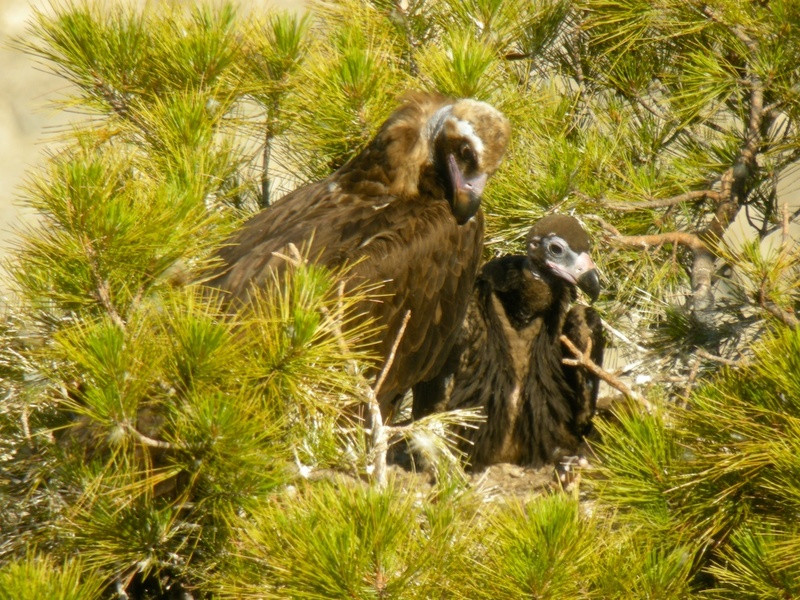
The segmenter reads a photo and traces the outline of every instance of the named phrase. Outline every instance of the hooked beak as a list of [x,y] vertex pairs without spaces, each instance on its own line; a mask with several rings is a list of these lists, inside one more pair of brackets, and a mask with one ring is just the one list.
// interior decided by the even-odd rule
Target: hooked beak
[[452,211],[458,224],[464,224],[477,212],[480,206],[482,193],[487,181],[488,177],[485,173],[481,173],[476,176],[469,178],[464,177],[456,162],[454,155],[448,154],[448,168],[452,190]]
[[578,287],[584,291],[590,298],[592,302],[596,301],[599,296],[601,289],[601,287],[598,273],[596,269],[591,269],[578,277],[577,282]]
[[554,272],[567,281],[577,286],[587,294],[593,302],[598,299],[601,289],[599,276],[596,266],[590,256],[587,252],[582,252],[571,265],[567,266],[562,265],[549,261],[546,263]]

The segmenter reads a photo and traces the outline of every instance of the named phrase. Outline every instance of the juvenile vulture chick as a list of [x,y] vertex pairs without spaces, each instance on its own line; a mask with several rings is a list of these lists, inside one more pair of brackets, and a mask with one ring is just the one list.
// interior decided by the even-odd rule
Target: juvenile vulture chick
[[574,452],[583,434],[587,432],[594,411],[598,385],[597,378],[581,368],[562,365],[562,357],[573,357],[558,338],[563,333],[584,352],[590,339],[594,363],[601,364],[604,345],[600,317],[591,307],[581,305],[569,306],[576,297],[576,286],[581,288],[594,300],[599,295],[600,287],[597,271],[589,253],[590,239],[577,220],[567,215],[550,215],[536,223],[527,236],[527,255],[507,255],[486,263],[478,275],[463,327],[444,367],[437,377],[417,385],[414,390],[418,417],[432,411],[476,407],[484,407],[487,420],[477,430],[467,429],[459,433],[467,440],[463,448],[475,470],[500,462],[538,466]]
[[301,187],[249,219],[218,254],[224,264],[209,284],[226,292],[233,303],[247,302],[252,289],[266,285],[275,270],[282,271],[290,244],[308,249],[308,257],[330,268],[355,263],[348,281],[348,290],[359,284],[381,284],[382,301],[365,303],[362,315],[373,317],[383,328],[378,344],[383,357],[387,357],[407,311],[411,315],[378,398],[385,417],[396,399],[418,382],[430,378],[442,368],[465,314],[481,254],[484,226],[480,203],[485,183],[498,167],[509,142],[510,128],[507,119],[491,105],[471,99],[452,100],[434,94],[411,94],[403,105],[390,116],[364,150],[324,180]]

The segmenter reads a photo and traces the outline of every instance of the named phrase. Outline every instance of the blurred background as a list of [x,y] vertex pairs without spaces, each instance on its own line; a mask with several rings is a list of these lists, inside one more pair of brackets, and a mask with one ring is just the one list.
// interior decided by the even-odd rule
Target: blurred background
[[[14,230],[33,219],[33,213],[19,204],[20,187],[24,182],[26,172],[42,161],[48,151],[55,148],[59,133],[69,125],[71,118],[80,118],[54,106],[53,102],[68,94],[68,85],[61,79],[49,73],[34,59],[14,48],[13,41],[25,36],[28,23],[36,11],[47,11],[52,3],[48,0],[0,0],[0,257],[4,256],[14,242]],[[261,1],[243,0],[237,3],[245,11],[252,7],[263,7],[269,5],[288,10],[302,10],[305,3],[301,0],[277,0]],[[155,8],[159,1],[139,2]],[[0,293],[6,288],[0,276]],[[109,9],[116,3],[108,1]]]

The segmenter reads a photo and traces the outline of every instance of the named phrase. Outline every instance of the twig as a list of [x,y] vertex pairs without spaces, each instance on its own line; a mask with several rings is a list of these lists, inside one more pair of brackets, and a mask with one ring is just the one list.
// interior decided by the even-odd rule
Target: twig
[[703,358],[710,361],[715,362],[729,366],[736,367],[742,366],[743,362],[730,359],[712,354],[701,348],[697,348],[695,352],[698,357]]
[[125,330],[125,322],[118,312],[111,299],[108,281],[102,278],[96,260],[97,252],[87,236],[82,236],[81,241],[88,260],[90,270],[96,286],[96,296],[114,323],[121,329]]
[[371,423],[373,452],[373,476],[378,488],[382,489],[386,487],[387,481],[386,477],[387,465],[388,438],[389,432],[383,422],[378,396],[383,383],[394,361],[397,350],[411,315],[411,311],[407,310],[389,354],[376,380],[375,386],[368,391],[368,408]]
[[714,190],[707,189],[705,190],[696,190],[677,195],[667,198],[652,198],[646,201],[627,203],[604,203],[611,209],[627,212],[645,209],[662,208],[674,206],[686,202],[696,202],[708,199],[719,201],[722,197],[721,192]]
[[264,144],[264,148],[262,154],[262,159],[261,190],[260,207],[265,208],[270,205],[270,186],[269,169],[272,147],[272,141],[273,137],[270,125],[267,124]]
[[781,206],[781,235],[782,245],[783,249],[786,249],[790,241],[789,231],[790,217],[788,203],[784,202]]
[[657,234],[632,236],[612,236],[611,241],[622,245],[638,247],[646,249],[653,246],[660,246],[667,243],[678,244],[688,247],[694,250],[707,250],[707,248],[699,236],[691,233],[677,231]]
[[761,308],[765,310],[782,322],[786,326],[794,328],[800,327],[800,322],[796,316],[789,310],[783,309],[770,300],[766,291],[766,278],[764,278],[758,292],[758,301]]
[[20,417],[21,425],[24,436],[29,445],[32,445],[32,441],[29,423],[29,415],[28,413],[29,409],[27,404],[22,406],[22,411]]
[[591,220],[599,223],[604,230],[612,235],[617,237],[622,236],[621,232],[615,227],[606,221],[601,217],[597,215],[591,214],[589,215],[584,215],[583,218],[587,220]]
[[131,424],[123,423],[122,426],[127,431],[140,443],[144,446],[153,448],[166,449],[172,449],[175,447],[168,442],[151,438],[143,434],[136,429]]
[[695,384],[700,367],[700,361],[698,356],[696,355],[693,360],[684,390],[684,395],[687,399],[689,397]]
[[588,344],[585,352],[576,347],[568,337],[562,334],[560,340],[570,351],[575,357],[575,359],[562,358],[563,363],[570,366],[582,366],[630,399],[634,400],[642,405],[648,413],[652,412],[652,405],[640,394],[634,391],[618,378],[603,369],[594,362],[590,357],[591,347],[591,343]]
[[131,109],[130,103],[123,92],[118,91],[110,84],[102,79],[97,73],[93,73],[93,82],[97,90],[113,111],[121,118],[129,121],[139,128],[145,136],[154,139],[155,137],[151,130]]
[[389,354],[378,376],[374,389],[374,395],[377,397],[388,373],[394,361],[396,352],[405,330],[411,315],[411,311],[407,310],[404,316],[403,320],[396,336]]

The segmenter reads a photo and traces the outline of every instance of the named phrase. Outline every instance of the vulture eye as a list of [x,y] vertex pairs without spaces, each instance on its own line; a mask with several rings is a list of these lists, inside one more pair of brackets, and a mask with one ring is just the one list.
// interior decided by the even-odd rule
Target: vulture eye
[[459,150],[459,155],[462,160],[466,162],[473,163],[475,162],[475,154],[469,142],[464,141]]
[[549,245],[549,251],[552,255],[557,257],[563,255],[564,249],[562,245],[558,243],[554,242]]

